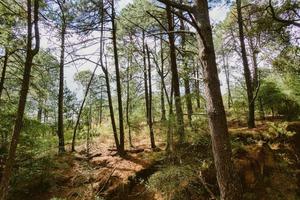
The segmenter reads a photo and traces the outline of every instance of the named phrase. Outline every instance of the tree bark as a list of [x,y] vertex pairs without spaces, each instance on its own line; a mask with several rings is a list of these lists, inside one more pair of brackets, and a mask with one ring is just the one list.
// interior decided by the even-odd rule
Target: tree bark
[[147,68],[146,54],[145,39],[145,34],[143,30],[142,35],[142,46],[143,50],[142,48],[143,54],[143,64],[144,70],[143,68],[144,81],[144,85],[145,99],[146,115],[146,119],[149,126],[149,104],[148,89],[148,85]]
[[[1,179],[0,192],[0,200],[6,200],[7,198],[9,182],[11,177],[16,155],[16,151],[20,135],[23,124],[23,120],[26,103],[27,96],[29,88],[30,82],[30,77],[33,59],[36,54],[38,53],[39,49],[40,42],[38,24],[39,5],[39,1],[37,0],[34,1],[34,13],[33,11],[34,20],[32,20],[32,4],[31,0],[27,0],[27,37],[26,58],[24,71],[18,106],[17,115],[14,126],[8,157],[6,161],[5,168]],[[35,46],[32,50],[32,33],[33,24],[34,24],[34,28]]]
[[38,106],[37,119],[39,122],[42,122],[42,117],[43,111],[42,100],[39,100]]
[[167,13],[168,26],[169,34],[168,32],[170,47],[171,68],[172,77],[173,81],[172,82],[174,93],[175,104],[177,123],[178,125],[177,132],[179,135],[179,143],[183,143],[185,139],[183,113],[181,103],[180,92],[179,79],[177,66],[176,59],[175,39],[174,34],[174,26],[173,17],[171,11],[171,7],[167,5],[167,9],[166,7]]
[[161,102],[161,121],[165,121],[166,119],[166,110],[165,105],[164,88],[164,57],[163,53],[164,53],[163,49],[163,45],[162,34],[160,37],[160,47],[161,67],[160,74],[161,84],[160,88]]
[[98,65],[97,63],[94,69],[91,77],[87,85],[83,99],[82,103],[81,104],[80,108],[75,125],[73,133],[72,141],[72,145],[71,150],[73,153],[75,150],[76,136],[78,125],[79,127],[81,115],[85,104],[85,102],[87,98],[87,96],[89,92],[90,87],[94,78],[96,71],[98,67]]
[[253,84],[251,76],[251,74],[247,57],[246,49],[245,44],[245,40],[243,22],[242,11],[241,4],[241,0],[237,0],[236,2],[237,6],[238,21],[239,33],[239,37],[241,48],[241,52],[244,70],[244,75],[246,84],[248,103],[248,128],[254,128],[255,126],[255,102],[253,98]]
[[[192,126],[192,116],[193,112],[191,95],[190,88],[190,79],[189,81],[190,70],[188,69],[187,56],[185,52],[186,39],[184,31],[186,30],[185,25],[183,19],[180,18],[180,30],[182,31],[181,36],[181,43],[183,54],[183,63],[184,75],[183,80],[184,78],[185,97],[187,110],[188,118],[190,126]],[[183,14],[183,12],[180,13]]]
[[0,103],[1,105],[1,101],[2,93],[4,88],[4,84],[6,76],[6,73],[8,61],[9,53],[7,48],[5,48],[5,53],[3,65],[1,76],[0,85]]
[[198,37],[199,57],[203,67],[205,91],[208,118],[212,141],[214,159],[217,175],[218,184],[220,189],[221,199],[228,200],[237,200],[242,199],[241,186],[237,175],[234,170],[233,164],[231,160],[231,148],[228,131],[227,122],[220,88],[220,84],[218,76],[215,53],[208,10],[208,2],[203,0],[197,0],[194,8],[193,6],[193,12],[197,27]]
[[118,136],[117,129],[115,121],[114,109],[113,106],[111,94],[110,85],[109,75],[107,69],[107,62],[105,58],[105,65],[104,67],[103,56],[103,47],[104,23],[104,6],[103,1],[101,1],[102,5],[101,4],[100,17],[101,17],[100,22],[101,22],[100,27],[100,65],[105,77],[106,87],[108,101],[110,114],[112,128],[113,130],[113,134],[115,142],[116,147],[119,153],[120,153],[120,146]]
[[132,61],[132,53],[131,51],[128,60],[128,65],[126,71],[127,86],[126,99],[126,120],[128,128],[128,138],[129,146],[132,147],[133,147],[131,133],[131,126],[129,117],[130,107],[130,81],[131,77],[130,72],[130,68]]
[[198,109],[200,109],[201,105],[200,96],[200,88],[199,73],[199,67],[197,67],[195,71],[196,76],[195,85],[194,89],[196,97],[196,104]]
[[119,154],[123,155],[125,154],[124,143],[124,134],[123,115],[122,96],[122,90],[120,81],[119,62],[118,57],[118,53],[116,33],[115,16],[114,0],[112,0],[112,12],[111,16],[112,20],[112,39],[113,43],[114,59],[115,63],[116,79],[117,93],[118,101],[119,121],[120,141],[119,140],[120,150]]
[[146,45],[146,48],[148,60],[148,71],[149,89],[149,97],[148,104],[149,102],[148,109],[148,123],[150,131],[150,136],[151,148],[155,148],[156,147],[155,143],[153,127],[152,110],[152,91],[151,74],[151,69],[150,54],[148,45]]
[[227,88],[227,99],[228,109],[232,108],[231,107],[232,99],[231,95],[230,82],[230,75],[228,63],[228,57],[227,59],[224,51],[222,46],[222,51],[223,67],[225,75],[226,82]]
[[62,17],[61,22],[62,22],[61,29],[60,38],[61,36],[61,46],[60,59],[59,70],[60,68],[59,77],[59,86],[58,105],[58,128],[57,133],[59,141],[58,150],[59,154],[65,152],[64,135],[64,115],[63,110],[64,104],[63,99],[64,101],[64,64],[65,44],[66,24],[64,13],[64,3],[63,1],[61,5],[60,5]]

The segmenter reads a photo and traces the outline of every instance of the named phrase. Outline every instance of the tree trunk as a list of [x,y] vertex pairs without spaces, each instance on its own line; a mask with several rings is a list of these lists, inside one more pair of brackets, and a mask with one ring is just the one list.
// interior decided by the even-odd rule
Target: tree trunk
[[89,156],[90,150],[90,133],[91,129],[92,117],[92,112],[91,99],[88,100],[90,100],[89,105],[88,121],[88,128],[87,132],[86,145],[86,155]]
[[246,50],[245,44],[245,40],[243,24],[242,11],[241,4],[241,0],[237,0],[236,2],[237,6],[238,22],[239,32],[239,39],[240,41],[242,58],[244,70],[244,74],[246,85],[247,90],[248,106],[248,128],[254,128],[255,126],[255,102],[253,98],[253,84],[249,67]]
[[116,124],[115,122],[114,111],[111,94],[110,85],[109,75],[107,69],[107,65],[106,56],[105,59],[105,65],[104,67],[103,56],[103,47],[104,23],[104,6],[103,1],[101,1],[102,5],[101,4],[100,17],[101,17],[100,22],[101,22],[100,27],[100,65],[104,74],[105,78],[107,94],[108,101],[110,114],[111,121],[115,143],[117,149],[120,154],[120,147],[117,130]]
[[199,68],[197,67],[195,71],[195,75],[196,79],[195,81],[194,90],[196,98],[196,101],[197,109],[200,109],[201,105],[200,98],[200,88],[199,73]]
[[230,75],[228,63],[228,58],[226,58],[225,53],[223,49],[223,45],[222,47],[222,51],[223,67],[225,75],[226,82],[227,88],[227,97],[228,97],[227,99],[228,109],[232,108],[231,107],[232,100],[230,86]]
[[[113,132],[115,143],[119,153],[121,154],[122,153],[120,147],[120,143],[118,137],[117,129],[115,120],[114,111],[112,100],[111,94],[110,83],[110,82],[107,69],[107,63],[104,65],[106,66],[105,68],[102,64],[101,66],[103,66],[102,69],[103,73],[104,72],[106,84],[106,87],[108,99],[109,108],[111,121]],[[101,60],[103,59],[101,58],[100,58]]]
[[133,147],[132,143],[131,132],[131,126],[129,117],[130,107],[130,81],[131,77],[130,72],[130,68],[132,61],[132,53],[131,51],[128,59],[128,66],[126,72],[127,83],[126,102],[126,120],[128,128],[128,138],[129,146],[132,147]]
[[261,98],[258,99],[259,103],[259,109],[260,107],[259,111],[260,110],[259,114],[260,112],[260,116],[261,120],[265,120],[265,114],[263,104],[263,102]]
[[[190,74],[190,71],[188,67],[187,59],[185,51],[186,39],[184,31],[185,31],[185,25],[183,19],[180,18],[180,30],[184,32],[181,35],[181,43],[183,54],[183,64],[184,74],[185,72],[183,79],[184,79],[185,97],[187,110],[188,118],[190,126],[192,126],[192,116],[193,112],[191,95],[190,88],[190,82],[189,78]],[[180,13],[183,14],[183,12]]]
[[[30,82],[30,78],[32,63],[34,56],[38,53],[39,49],[39,43],[40,45],[39,38],[38,20],[39,8],[39,1],[37,0],[34,1],[34,20],[32,20],[32,16],[31,0],[27,0],[27,37],[26,58],[24,71],[18,106],[17,115],[14,126],[8,157],[6,161],[5,168],[1,179],[0,192],[0,200],[7,200],[8,188],[9,184],[12,173],[14,163],[16,155],[16,151],[20,135],[21,130],[23,125],[23,120],[26,102]],[[34,28],[35,46],[32,50],[32,27],[34,23]]]
[[153,127],[152,110],[152,91],[151,74],[151,69],[150,54],[148,45],[146,45],[146,48],[148,60],[148,71],[149,89],[149,97],[148,104],[149,102],[148,109],[148,123],[150,131],[150,136],[151,148],[155,148],[156,147],[155,143]]
[[207,109],[210,131],[212,140],[212,144],[215,166],[217,174],[218,185],[219,185],[221,195],[221,199],[228,200],[237,200],[242,199],[241,185],[240,185],[238,177],[234,170],[233,164],[231,158],[231,147],[229,139],[227,123],[220,87],[217,68],[211,28],[208,10],[208,1],[198,0],[196,2],[196,7],[193,7],[193,11],[197,26],[199,54],[200,60],[203,66],[204,80]]
[[161,66],[160,74],[161,84],[160,88],[161,102],[161,121],[165,121],[166,119],[166,110],[165,106],[164,89],[164,57],[163,53],[164,53],[163,49],[163,45],[162,34],[160,37],[160,46]]
[[94,69],[91,77],[87,85],[83,99],[82,103],[81,104],[80,108],[75,125],[73,133],[72,141],[72,145],[71,150],[73,153],[75,150],[76,136],[78,125],[79,127],[81,115],[85,104],[86,98],[87,100],[87,96],[89,92],[89,90],[91,85],[97,69],[98,68],[98,64],[97,63]]
[[[64,115],[63,110],[64,104],[63,99],[64,101],[64,64],[65,44],[66,24],[65,22],[64,15],[65,14],[62,14],[62,18],[61,37],[61,47],[60,62],[59,66],[60,70],[59,75],[59,87],[58,106],[58,128],[57,133],[59,141],[59,147],[58,145],[59,153],[61,153],[65,152],[64,135]],[[64,6],[65,5],[62,5],[62,10]],[[65,11],[61,10],[62,13],[65,13],[63,12]]]
[[145,99],[146,115],[146,119],[149,126],[149,105],[148,88],[148,84],[147,69],[146,52],[145,48],[146,50],[145,43],[145,34],[143,30],[142,37],[142,42],[143,42],[142,46],[143,50],[142,48],[143,54],[143,64],[144,70],[143,68],[144,81],[144,85]]
[[103,88],[101,84],[100,98],[100,102],[99,115],[99,124],[101,125],[102,124],[103,116]]
[[38,107],[37,120],[40,122],[42,122],[42,115],[43,111],[42,102],[41,101],[37,104],[39,104]]
[[119,120],[120,141],[119,146],[120,144],[120,152],[118,152],[122,155],[125,154],[124,145],[124,132],[123,117],[122,98],[122,90],[120,80],[119,64],[118,55],[116,32],[115,17],[115,11],[114,4],[114,0],[112,0],[112,12],[111,16],[112,20],[112,39],[113,43],[114,59],[115,63],[116,79],[117,92],[118,102]]
[[1,101],[2,93],[4,88],[4,84],[5,80],[7,67],[8,61],[9,53],[7,48],[5,48],[5,53],[3,66],[1,75],[0,86],[0,103],[1,105]]
[[176,113],[178,128],[177,132],[179,135],[179,143],[183,143],[185,139],[184,127],[183,110],[182,112],[180,93],[179,79],[177,66],[176,59],[175,41],[174,32],[174,26],[173,17],[171,11],[171,7],[167,5],[167,12],[168,26],[169,34],[168,32],[170,47],[171,68],[173,82],[172,80],[172,82],[174,93],[175,105]]
[[170,94],[169,111],[169,117],[168,124],[167,137],[167,141],[166,150],[168,154],[172,154],[172,153],[174,150],[173,134],[173,130],[174,126],[173,126],[175,122],[173,108],[173,87],[172,85],[173,79],[171,79],[171,90]]

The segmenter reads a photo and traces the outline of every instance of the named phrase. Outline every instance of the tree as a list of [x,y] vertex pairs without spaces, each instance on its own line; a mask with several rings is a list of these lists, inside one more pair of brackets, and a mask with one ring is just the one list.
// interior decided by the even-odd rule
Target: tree
[[117,92],[118,102],[119,120],[120,142],[119,144],[120,146],[119,152],[122,156],[125,152],[124,147],[124,134],[123,115],[122,96],[122,90],[120,80],[119,63],[117,43],[116,33],[115,14],[114,0],[112,0],[111,5],[111,11],[112,33],[112,37],[114,56],[115,66],[116,76]]
[[241,48],[241,52],[244,70],[244,74],[246,85],[247,94],[248,100],[248,128],[254,128],[255,126],[255,101],[253,91],[254,85],[249,66],[248,61],[245,44],[245,40],[243,22],[241,0],[237,0],[236,2],[237,6],[238,22],[239,32],[239,37]]
[[[23,77],[22,83],[22,87],[20,93],[18,108],[17,113],[17,117],[14,126],[12,138],[10,146],[9,153],[6,163],[3,175],[1,179],[0,198],[1,200],[5,200],[7,198],[8,188],[11,176],[16,153],[17,146],[22,126],[27,96],[29,88],[30,78],[32,63],[34,56],[38,53],[39,49],[40,42],[38,22],[39,18],[39,0],[34,0],[33,11],[33,21],[32,18],[32,0],[27,0],[27,42],[26,55],[26,59]],[[32,31],[34,25],[34,32],[35,44],[33,50],[32,47],[33,34]]]
[[61,153],[65,152],[64,131],[64,125],[63,108],[64,80],[64,71],[65,51],[65,38],[67,26],[66,16],[65,9],[65,1],[59,2],[61,1],[57,1],[57,3],[59,7],[61,15],[60,40],[61,38],[60,51],[60,62],[59,67],[60,71],[59,76],[59,84],[58,105],[58,125],[57,134],[59,139],[59,143],[58,150],[59,148],[59,153]]
[[[92,83],[97,69],[99,65],[97,63],[92,73],[89,71],[82,71],[76,74],[75,79],[76,80],[81,83],[85,90],[84,96],[81,104],[77,118],[74,129],[72,141],[72,152],[75,151],[75,145],[77,128],[80,122],[80,118],[85,104],[85,102],[89,93],[90,89]],[[87,129],[90,130],[90,124],[88,125],[89,129]],[[90,117],[89,119],[89,123],[91,121]],[[89,135],[89,131],[88,131],[88,135]],[[91,113],[91,112],[92,111],[88,112]],[[90,109],[91,111],[91,108]]]
[[148,72],[149,88],[149,92],[148,109],[148,121],[150,132],[151,149],[156,147],[155,142],[153,128],[153,124],[152,107],[152,93],[151,70],[150,53],[148,45],[146,45],[146,49],[148,60]]
[[170,47],[170,55],[171,63],[172,83],[172,87],[174,91],[174,96],[176,113],[176,117],[178,125],[178,129],[177,131],[179,135],[179,143],[183,143],[185,139],[184,130],[184,123],[182,107],[181,102],[180,94],[179,79],[177,66],[176,59],[175,40],[173,30],[174,32],[174,23],[172,14],[171,10],[172,8],[171,7],[167,5],[166,9],[167,13],[168,24],[168,28],[169,34],[168,32]]
[[180,4],[170,0],[158,0],[161,2],[178,9],[189,13],[192,17],[190,20],[177,13],[180,16],[185,18],[190,24],[194,26],[197,32],[199,57],[203,68],[206,102],[210,132],[212,140],[213,153],[218,183],[221,195],[221,199],[229,200],[230,199],[236,200],[241,198],[241,187],[236,174],[234,171],[233,165],[231,159],[231,146],[229,140],[227,122],[223,103],[220,89],[220,85],[218,75],[211,28],[208,10],[208,1],[196,0],[194,5]]

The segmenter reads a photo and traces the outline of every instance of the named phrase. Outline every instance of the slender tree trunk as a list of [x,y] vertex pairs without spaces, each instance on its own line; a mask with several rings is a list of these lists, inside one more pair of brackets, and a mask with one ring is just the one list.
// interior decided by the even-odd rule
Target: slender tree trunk
[[41,100],[39,100],[38,107],[37,120],[40,122],[42,122],[42,117],[43,109]]
[[195,87],[194,89],[196,97],[196,104],[198,109],[200,109],[201,105],[200,96],[200,85],[199,76],[200,78],[199,73],[199,69],[197,66],[197,69],[195,71],[196,78],[195,83]]
[[175,122],[173,108],[173,89],[172,85],[173,79],[171,79],[171,90],[170,94],[169,111],[169,118],[168,123],[167,138],[167,142],[166,149],[167,153],[172,154],[172,153],[174,150],[173,133],[173,126]]
[[254,128],[255,126],[255,102],[253,98],[253,84],[249,67],[246,50],[245,43],[245,38],[244,34],[243,21],[241,4],[241,0],[237,0],[236,2],[237,6],[238,22],[239,32],[239,37],[241,48],[242,59],[244,68],[244,74],[246,85],[247,90],[248,106],[248,128]]
[[9,53],[7,48],[5,48],[5,53],[3,66],[1,75],[0,86],[0,103],[1,105],[1,101],[2,93],[4,88],[4,84],[5,80],[7,67],[8,61]]
[[161,67],[160,73],[161,85],[160,89],[161,101],[161,121],[165,121],[166,119],[166,110],[165,105],[164,88],[164,56],[163,45],[162,34],[160,37],[160,47]]
[[241,187],[238,176],[235,172],[231,158],[231,148],[228,131],[226,116],[221,93],[216,62],[215,52],[213,43],[212,32],[208,10],[208,1],[198,0],[196,2],[196,7],[193,7],[193,11],[197,27],[199,52],[200,61],[203,66],[204,80],[206,101],[209,125],[212,140],[212,144],[215,166],[217,174],[217,178],[222,200],[237,200],[242,199],[242,195]]
[[263,102],[261,98],[259,98],[258,101],[259,101],[260,115],[261,120],[265,120],[265,114],[263,104]]
[[[192,116],[193,112],[191,95],[190,86],[190,81],[189,77],[190,75],[190,71],[188,67],[188,58],[185,52],[186,51],[185,47],[186,43],[186,36],[184,32],[186,30],[184,22],[184,20],[180,18],[180,30],[184,33],[181,33],[181,43],[183,54],[183,62],[184,76],[183,78],[184,82],[185,94],[185,98],[187,110],[189,125],[192,126]],[[183,12],[180,13],[183,14]],[[182,4],[182,1],[181,2]]]
[[148,104],[149,102],[148,109],[148,123],[150,131],[150,136],[151,148],[155,148],[156,147],[155,143],[153,127],[152,110],[152,91],[151,74],[151,69],[150,54],[148,45],[146,45],[146,48],[148,60],[148,71],[149,89],[149,97]]
[[228,99],[227,100],[228,107],[230,110],[232,101],[230,86],[230,75],[228,63],[228,58],[226,58],[223,48],[222,46],[222,51],[223,67],[225,75],[226,82],[227,88],[227,95]]
[[101,84],[100,98],[100,102],[99,115],[99,120],[100,126],[102,123],[103,118],[102,120],[103,117],[103,89]]
[[[17,114],[13,131],[12,138],[9,150],[8,158],[7,158],[3,174],[1,179],[0,190],[0,200],[6,200],[7,198],[8,191],[10,180],[12,173],[16,155],[16,151],[21,131],[23,124],[23,120],[26,102],[30,81],[30,77],[33,59],[37,52],[38,54],[40,41],[39,40],[38,18],[39,10],[39,1],[37,0],[34,1],[34,20],[32,20],[32,9],[31,0],[27,0],[27,39],[26,58],[21,89],[20,94],[18,107]],[[32,33],[33,24],[34,24],[34,28],[35,46],[32,50]]]
[[128,59],[128,66],[126,72],[127,83],[126,102],[126,120],[128,128],[128,138],[129,146],[132,147],[133,147],[132,143],[131,132],[131,126],[129,117],[130,103],[130,81],[131,77],[130,72],[130,68],[132,61],[132,53],[131,51]]
[[[65,21],[64,12],[65,11],[61,10],[62,14],[62,18],[61,37],[61,47],[60,62],[59,69],[60,67],[59,78],[59,87],[58,106],[58,128],[57,133],[59,141],[59,147],[58,145],[59,153],[61,153],[65,152],[64,135],[64,114],[63,110],[64,104],[64,64],[65,44],[66,25]],[[65,5],[62,5],[62,9],[64,6]]]
[[115,15],[114,0],[112,0],[112,12],[111,16],[112,20],[112,38],[113,44],[114,58],[115,64],[116,78],[117,92],[118,102],[119,118],[119,122],[120,140],[120,144],[119,142],[120,148],[120,152],[118,152],[122,155],[125,154],[124,143],[124,132],[123,117],[122,98],[122,90],[120,81],[121,81],[119,69],[118,51],[117,44],[115,19]]
[[101,1],[100,18],[101,16],[100,23],[100,65],[104,74],[105,78],[107,94],[108,101],[110,114],[111,121],[115,143],[117,149],[120,154],[120,146],[118,136],[117,129],[115,121],[114,111],[111,94],[110,86],[109,73],[108,75],[106,56],[105,59],[105,65],[104,67],[103,56],[103,47],[104,23],[104,6],[103,1]]
[[179,79],[177,65],[176,60],[175,39],[173,31],[174,31],[174,26],[173,17],[171,11],[171,7],[167,5],[167,15],[168,23],[170,48],[171,66],[172,77],[173,81],[172,81],[174,93],[175,105],[178,128],[177,132],[179,135],[179,143],[183,143],[185,139],[184,127],[183,110],[182,112],[180,93]]
[[71,151],[73,152],[75,151],[76,135],[78,127],[80,123],[80,120],[81,116],[85,103],[85,102],[87,98],[87,96],[89,92],[90,87],[94,78],[96,71],[98,67],[98,65],[97,63],[94,69],[91,77],[87,85],[83,99],[82,103],[81,104],[77,118],[74,129],[73,134],[72,140],[72,144]]
[[[117,128],[115,120],[114,110],[112,100],[110,85],[109,74],[108,76],[107,66],[107,62],[104,63],[106,63],[105,66],[106,66],[105,68],[102,64],[101,66],[103,66],[102,69],[103,73],[104,72],[106,84],[106,87],[108,99],[109,108],[111,121],[113,132],[115,142],[116,146],[117,149],[120,154],[122,153],[120,147],[120,145],[118,137]],[[102,60],[102,58],[99,59]]]
[[142,42],[143,42],[142,46],[143,50],[142,48],[143,54],[143,62],[144,70],[143,68],[144,81],[144,85],[145,99],[146,115],[146,119],[149,126],[149,104],[148,89],[148,85],[147,68],[146,54],[145,39],[145,34],[143,30],[142,37]]
[[[92,111],[91,102],[89,104],[88,122],[88,128],[87,133],[86,148],[86,152],[87,156],[89,156],[90,150],[90,133],[91,129],[92,117]],[[91,101],[91,99],[89,100]]]

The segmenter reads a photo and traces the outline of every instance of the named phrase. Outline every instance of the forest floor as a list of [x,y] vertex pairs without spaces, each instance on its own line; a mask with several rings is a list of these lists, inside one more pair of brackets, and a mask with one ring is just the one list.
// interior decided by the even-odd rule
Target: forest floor
[[[40,189],[38,183],[44,182],[39,180],[24,187],[32,187],[25,196],[23,193],[13,197],[13,199],[31,200],[48,199],[69,199],[73,200],[86,199],[100,199],[123,200],[164,200],[167,195],[169,199],[197,200],[212,199],[218,195],[218,191],[209,142],[190,143],[179,148],[175,154],[175,158],[170,159],[163,150],[166,144],[161,139],[157,143],[158,149],[150,150],[147,136],[134,140],[135,148],[130,148],[125,157],[119,157],[109,141],[101,141],[96,138],[91,146],[90,152],[87,156],[85,145],[78,146],[75,153],[67,153],[62,156],[57,155],[52,159],[54,163],[50,170],[49,176],[51,180],[46,189]],[[280,126],[275,122],[259,122],[256,128],[252,129],[247,128],[237,122],[229,122],[232,143],[234,163],[240,175],[244,188],[244,199],[257,199],[261,200],[276,199],[296,200],[300,198],[300,137],[300,122],[290,123],[286,126]],[[154,190],[145,183],[155,173],[159,179],[169,172],[165,170],[175,166],[190,166],[181,171],[171,171],[171,177],[167,177],[162,184]],[[171,181],[179,184],[169,190],[164,189]],[[186,170],[192,170],[192,175],[184,176]],[[293,130],[297,134],[292,134],[285,129]],[[172,176],[177,172],[180,176]],[[160,171],[163,174],[157,175]]]

